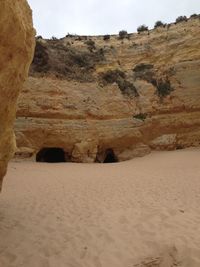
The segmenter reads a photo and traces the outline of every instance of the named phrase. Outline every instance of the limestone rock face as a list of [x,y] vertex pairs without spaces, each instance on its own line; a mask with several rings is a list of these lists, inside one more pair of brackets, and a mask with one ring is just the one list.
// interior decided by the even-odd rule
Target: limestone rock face
[[75,162],[80,162],[91,163],[95,161],[97,153],[97,145],[95,141],[91,140],[86,140],[88,141],[84,141],[75,144],[72,153],[72,161]]
[[110,160],[125,160],[149,153],[151,149],[175,149],[200,145],[200,20],[198,16],[194,19],[190,19],[186,22],[170,25],[139,34],[131,34],[128,39],[119,40],[118,36],[111,36],[109,40],[105,41],[102,36],[88,38],[79,36],[71,36],[58,40],[37,39],[36,52],[32,65],[29,79],[25,84],[19,100],[15,129],[19,154],[26,155],[28,151],[32,151],[30,155],[34,158],[37,152],[44,148],[56,147],[61,148],[68,154],[72,161],[81,162],[103,162],[106,157]]
[[28,74],[28,70],[32,59],[35,41],[34,38],[35,32],[32,25],[32,13],[26,1],[24,0],[15,1],[11,0],[1,0],[0,3],[0,76],[0,98],[1,102],[0,107],[0,189],[1,191],[3,177],[6,174],[7,164],[15,151],[15,139],[13,129],[13,124],[16,112],[16,103],[18,95],[24,81]]

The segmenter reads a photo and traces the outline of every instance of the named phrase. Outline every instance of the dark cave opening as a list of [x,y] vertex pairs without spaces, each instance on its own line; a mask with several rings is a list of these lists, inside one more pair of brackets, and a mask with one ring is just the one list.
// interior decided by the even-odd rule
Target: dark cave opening
[[107,149],[105,153],[105,158],[103,162],[104,163],[114,163],[118,162],[118,160],[113,150],[111,149]]
[[66,162],[65,155],[65,153],[63,149],[61,148],[51,147],[53,148],[44,148],[39,151],[36,156],[36,162],[42,162],[53,163]]

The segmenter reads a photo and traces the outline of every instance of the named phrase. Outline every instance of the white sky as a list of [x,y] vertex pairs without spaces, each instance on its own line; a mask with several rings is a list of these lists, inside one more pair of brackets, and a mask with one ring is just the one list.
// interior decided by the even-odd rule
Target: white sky
[[194,13],[200,14],[200,0],[75,0],[71,1],[67,0],[28,0],[29,3],[33,11],[33,18],[35,27],[37,31],[37,35],[41,35],[45,38],[49,38],[53,36],[59,37],[63,37],[68,33],[84,35],[116,34],[123,29],[134,33],[139,25],[144,24],[152,28],[157,20],[161,20],[164,22],[173,22],[178,16],[183,15],[189,16]]

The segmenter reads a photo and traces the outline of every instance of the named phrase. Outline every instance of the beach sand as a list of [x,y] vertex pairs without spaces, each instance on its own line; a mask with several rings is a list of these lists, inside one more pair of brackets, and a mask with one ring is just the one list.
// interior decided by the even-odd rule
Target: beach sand
[[0,196],[0,267],[171,267],[175,266],[194,267],[200,267],[200,149],[188,149],[168,152],[155,152],[147,156],[120,163],[108,164],[78,164],[68,163],[56,164],[25,162],[11,162],[4,183],[3,190]]

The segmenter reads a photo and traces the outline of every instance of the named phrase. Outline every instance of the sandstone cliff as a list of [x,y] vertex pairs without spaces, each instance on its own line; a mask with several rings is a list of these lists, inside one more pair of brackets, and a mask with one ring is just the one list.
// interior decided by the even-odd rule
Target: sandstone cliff
[[66,160],[78,162],[103,162],[108,154],[114,160],[122,161],[149,153],[151,149],[179,149],[190,146],[198,146],[200,141],[200,20],[198,16],[185,21],[138,34],[131,34],[122,40],[117,36],[112,36],[106,41],[104,37],[67,36],[61,40],[54,39],[48,41],[38,37],[35,54],[28,80],[25,84],[18,103],[17,120],[15,126],[18,148],[17,156],[34,158],[39,151],[44,148],[63,148]]
[[10,0],[1,0],[0,3],[0,76],[0,98],[1,102],[0,107],[0,192],[2,185],[2,181],[7,169],[7,164],[10,158],[12,157],[15,150],[15,140],[13,130],[13,123],[15,118],[17,97],[24,81],[28,74],[28,70],[31,62],[34,50],[34,32],[32,24],[32,15],[29,7],[25,0],[14,1]]

